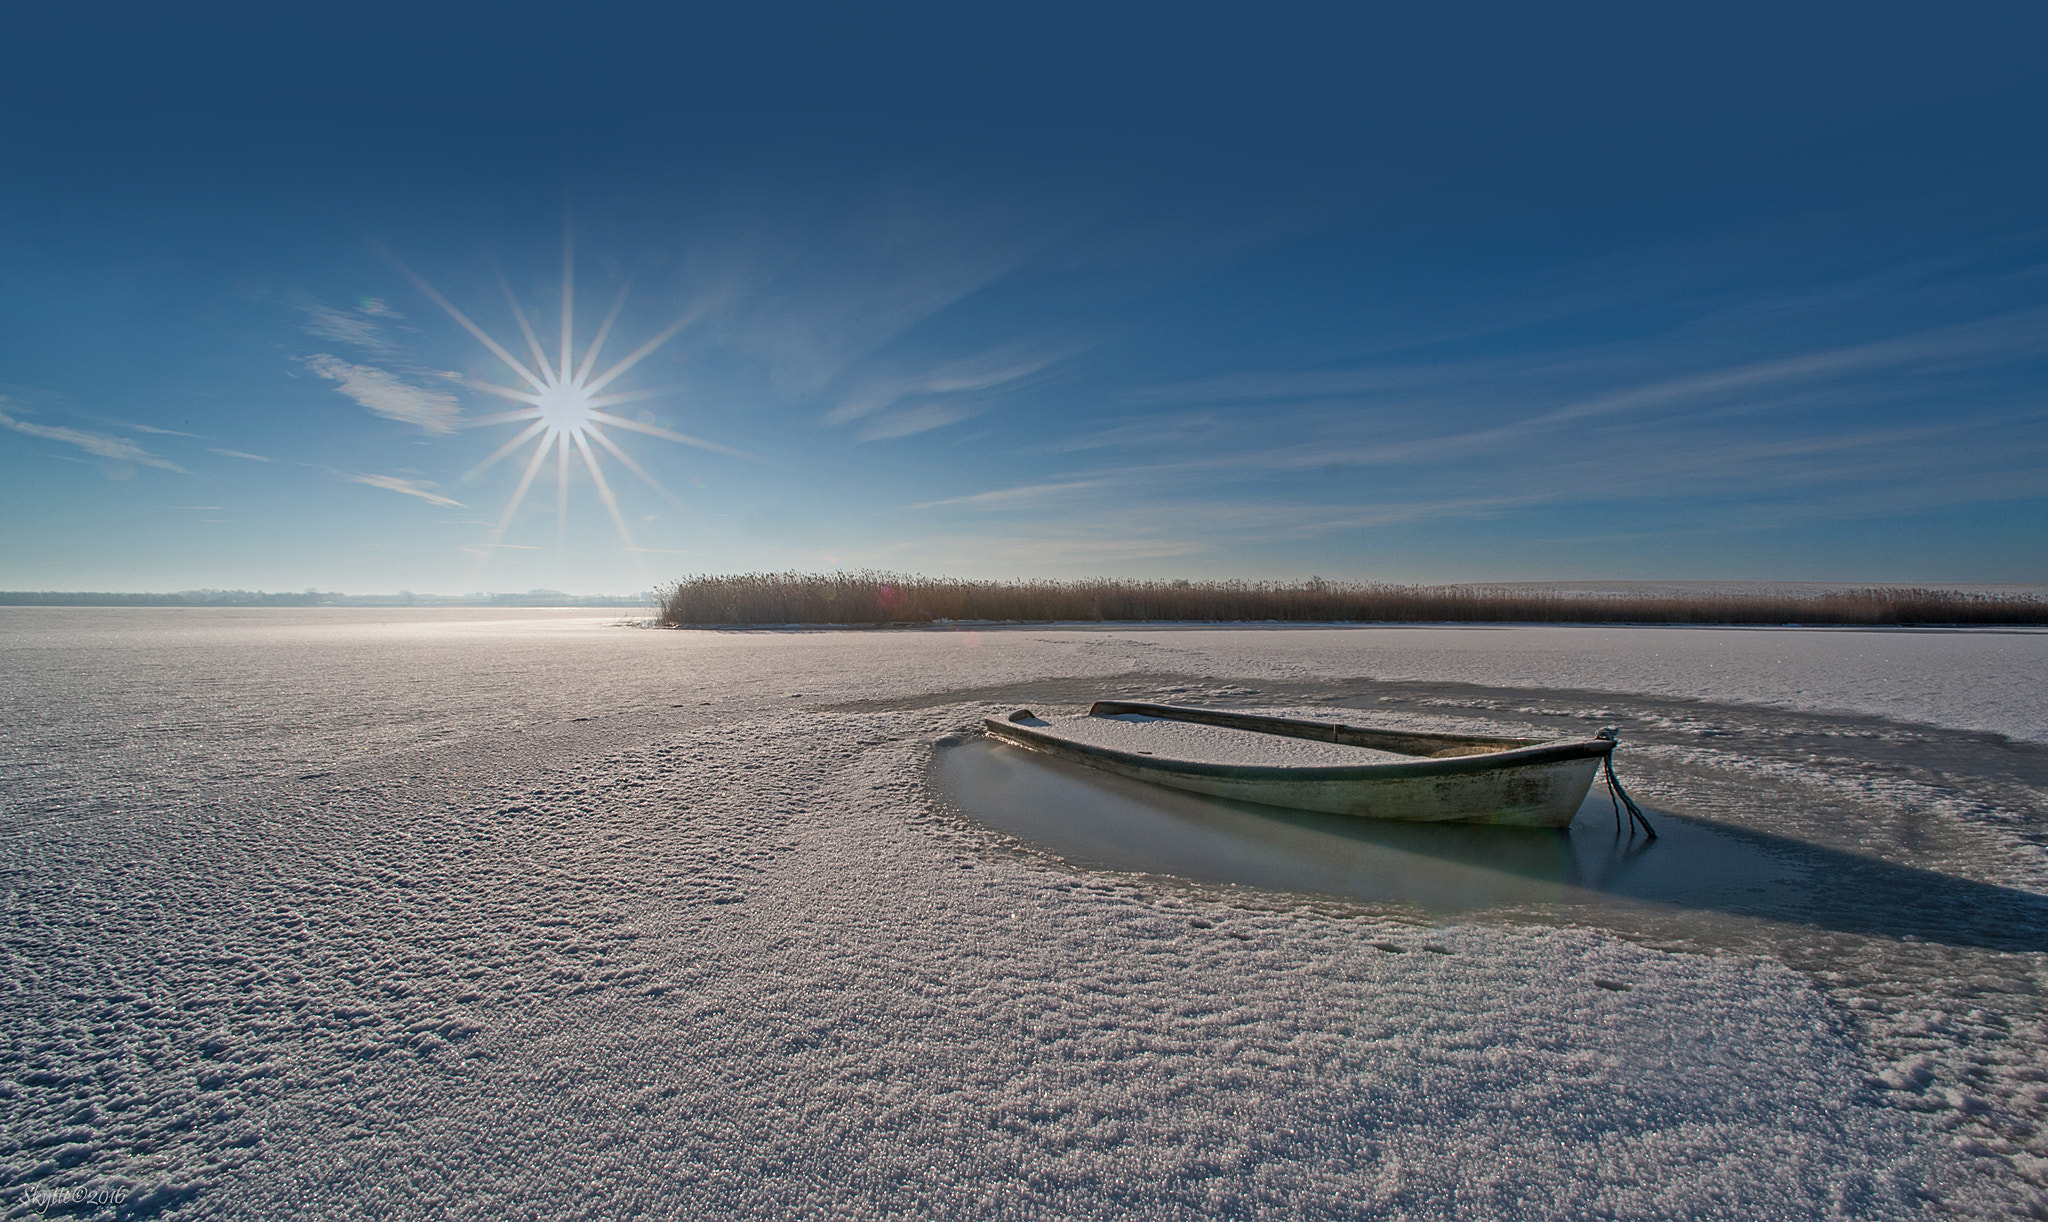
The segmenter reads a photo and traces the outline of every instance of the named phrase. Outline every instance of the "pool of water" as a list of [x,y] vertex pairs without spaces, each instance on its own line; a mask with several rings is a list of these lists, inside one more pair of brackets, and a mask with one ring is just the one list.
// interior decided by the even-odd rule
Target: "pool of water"
[[1569,829],[1549,830],[1378,821],[1228,802],[1148,785],[980,737],[942,743],[933,759],[933,783],[962,813],[1078,865],[1329,898],[1449,916],[1504,910],[1545,912],[1594,923],[1639,926],[1650,909],[1694,927],[1714,917],[1752,918],[1830,930],[2010,950],[2040,950],[2048,902],[2028,893],[1983,884],[1828,846],[1650,809],[1657,839],[1619,831],[1606,789],[1596,783]]

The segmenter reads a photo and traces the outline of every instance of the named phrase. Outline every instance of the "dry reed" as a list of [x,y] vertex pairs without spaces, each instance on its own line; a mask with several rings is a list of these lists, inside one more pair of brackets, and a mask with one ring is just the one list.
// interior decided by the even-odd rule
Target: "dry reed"
[[1023,622],[1102,621],[1252,622],[1450,622],[1879,625],[2048,625],[2048,600],[2026,596],[1911,587],[1870,587],[1779,593],[1594,594],[1512,587],[1408,586],[1311,580],[1304,582],[1077,580],[972,581],[862,570],[848,572],[697,575],[657,590],[663,623],[674,626],[919,624],[941,621]]

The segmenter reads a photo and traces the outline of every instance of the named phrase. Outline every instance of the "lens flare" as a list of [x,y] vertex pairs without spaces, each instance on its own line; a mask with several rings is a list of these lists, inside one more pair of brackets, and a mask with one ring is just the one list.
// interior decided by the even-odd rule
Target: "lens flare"
[[738,458],[753,459],[743,451],[610,412],[609,408],[670,393],[668,389],[607,392],[606,388],[685,329],[702,311],[687,314],[599,373],[598,359],[627,300],[623,288],[578,359],[574,351],[574,245],[564,242],[559,347],[549,352],[510,287],[500,280],[531,359],[523,361],[398,258],[387,256],[413,284],[516,375],[517,386],[470,380],[470,387],[523,405],[518,408],[468,419],[464,426],[519,424],[525,426],[465,475],[465,480],[477,477],[530,442],[534,447],[507,506],[486,546],[497,546],[553,451],[558,529],[565,527],[572,449],[583,466],[628,549],[635,547],[617,499],[603,471],[598,451],[613,459],[673,505],[676,499],[606,433],[607,428],[636,432]]

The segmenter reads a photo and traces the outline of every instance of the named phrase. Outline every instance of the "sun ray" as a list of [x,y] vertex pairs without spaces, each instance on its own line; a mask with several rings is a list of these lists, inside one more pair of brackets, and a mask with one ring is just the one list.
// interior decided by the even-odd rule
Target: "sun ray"
[[706,310],[701,306],[689,312],[595,379],[585,385],[586,391],[593,394],[630,369],[700,317]]
[[570,382],[571,351],[573,327],[574,267],[574,247],[573,228],[565,222],[562,284],[559,370],[556,381],[566,384]]
[[573,436],[579,452],[591,475],[600,497],[610,513],[618,530],[629,548],[635,546],[613,493],[601,471],[595,456],[583,434],[579,433]]
[[520,446],[545,430],[546,426],[544,421],[536,419],[524,429],[502,445],[489,456],[466,473],[462,478],[465,482],[479,476],[511,453]]
[[595,396],[588,399],[587,404],[590,408],[599,409],[675,394],[684,389],[681,385],[663,387]]
[[554,436],[557,453],[557,513],[558,537],[566,532],[566,513],[569,469],[568,456],[570,442],[567,430],[555,432]]
[[546,383],[537,376],[479,326],[402,261],[380,247],[380,253],[437,305],[538,391],[545,388]]
[[755,462],[767,460],[722,444],[610,413],[606,409],[676,393],[682,386],[600,393],[705,315],[710,305],[701,303],[593,377],[630,294],[631,283],[622,286],[581,353],[576,348],[574,234],[565,231],[558,335],[544,343],[539,332],[548,320],[522,306],[502,268],[492,267],[530,357],[519,357],[389,251],[377,248],[411,283],[517,376],[510,386],[471,377],[462,381],[470,389],[511,401],[519,406],[461,420],[462,427],[517,425],[516,431],[462,477],[471,481],[530,445],[518,482],[482,553],[485,560],[501,543],[553,453],[557,545],[565,548],[572,445],[628,551],[638,553],[619,494],[602,468],[607,454],[672,506],[689,509],[607,433],[613,427]]
[[533,405],[523,408],[510,410],[479,417],[465,419],[458,422],[460,427],[480,427],[497,424],[509,423],[536,418],[540,415],[537,396],[527,396],[527,400]]
[[576,372],[574,380],[581,385],[587,381],[612,328],[624,305],[630,288],[630,281],[621,289],[587,350]]
[[585,428],[585,433],[670,504],[678,508],[687,508],[647,472],[596,425]]
[[588,412],[589,419],[605,424],[670,440],[730,456],[757,462],[763,461],[758,456],[706,440],[593,409]]
[[542,371],[544,379],[550,384],[555,384],[549,360],[525,312],[519,303],[502,269],[496,269],[498,282],[512,310],[515,319],[534,357],[536,367]]
[[495,546],[502,538],[517,511],[531,487],[544,461],[549,447],[547,440],[543,439],[535,448],[533,455],[526,468],[503,515],[490,537],[488,546]]
[[475,389],[520,402],[538,405],[540,392],[530,392],[478,381],[465,379],[463,384]]

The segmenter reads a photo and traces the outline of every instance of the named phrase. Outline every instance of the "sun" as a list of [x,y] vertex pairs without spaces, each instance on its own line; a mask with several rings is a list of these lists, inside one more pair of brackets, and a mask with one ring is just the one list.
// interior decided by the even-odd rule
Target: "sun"
[[521,407],[466,420],[465,427],[512,424],[524,426],[463,477],[471,480],[530,443],[534,446],[513,494],[485,546],[497,547],[551,454],[555,457],[557,528],[565,524],[572,449],[585,469],[628,549],[637,550],[602,465],[601,451],[673,504],[676,499],[608,435],[606,429],[632,431],[743,459],[753,457],[733,448],[612,413],[609,408],[674,392],[672,388],[610,392],[609,386],[696,320],[696,311],[686,315],[599,373],[596,365],[627,298],[623,288],[580,356],[575,353],[573,244],[565,240],[559,340],[553,352],[543,345],[525,310],[501,275],[500,280],[531,358],[524,360],[487,332],[412,269],[393,257],[392,262],[427,296],[515,374],[516,386],[469,380],[471,388],[517,402]]
[[568,432],[580,430],[590,425],[593,409],[591,403],[592,396],[582,387],[572,384],[551,386],[536,397],[536,406],[540,419],[550,429]]

